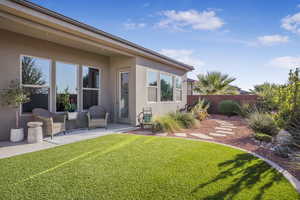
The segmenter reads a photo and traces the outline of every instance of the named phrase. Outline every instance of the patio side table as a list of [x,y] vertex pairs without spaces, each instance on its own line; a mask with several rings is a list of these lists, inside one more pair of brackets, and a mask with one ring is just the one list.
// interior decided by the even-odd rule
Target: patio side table
[[43,141],[43,134],[42,127],[43,123],[41,122],[29,122],[27,123],[28,129],[28,134],[27,139],[28,143],[38,143]]

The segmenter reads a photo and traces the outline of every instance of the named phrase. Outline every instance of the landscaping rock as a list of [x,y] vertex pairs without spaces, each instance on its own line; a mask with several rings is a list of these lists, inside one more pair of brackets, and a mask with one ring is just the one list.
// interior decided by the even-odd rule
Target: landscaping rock
[[287,145],[287,146],[292,144],[292,141],[293,139],[291,135],[288,131],[282,130],[277,134],[276,138],[276,142],[280,145]]
[[278,145],[274,147],[274,153],[278,156],[282,157],[283,158],[289,158],[291,153],[291,149],[287,146]]

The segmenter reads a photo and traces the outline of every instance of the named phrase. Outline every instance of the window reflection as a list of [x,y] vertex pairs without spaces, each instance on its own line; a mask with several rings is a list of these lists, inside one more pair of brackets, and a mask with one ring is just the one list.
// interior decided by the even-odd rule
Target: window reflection
[[76,72],[77,70],[76,65],[72,64],[68,64],[60,62],[56,62],[56,111],[59,112],[67,111],[68,112],[73,112],[77,110],[77,85]]
[[22,105],[22,113],[31,113],[34,108],[41,108],[48,109],[49,104],[50,76],[50,69],[51,61],[46,59],[38,58],[27,56],[23,56],[21,61],[22,65],[22,85],[24,89],[28,95],[30,99],[30,101]]
[[160,75],[161,85],[161,101],[173,101],[173,85],[172,76],[167,75],[163,74]]

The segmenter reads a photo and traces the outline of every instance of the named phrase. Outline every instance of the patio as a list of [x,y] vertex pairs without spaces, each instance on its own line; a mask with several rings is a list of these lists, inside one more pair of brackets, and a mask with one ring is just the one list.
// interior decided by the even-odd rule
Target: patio
[[54,137],[52,141],[50,137],[44,138],[43,143],[28,144],[26,140],[21,142],[15,143],[4,141],[0,141],[0,159],[17,155],[33,152],[58,146],[71,143],[98,137],[114,133],[120,133],[136,129],[137,128],[127,124],[111,123],[113,124],[109,124],[108,129],[103,128],[90,130],[84,129],[67,131],[66,136],[62,133]]

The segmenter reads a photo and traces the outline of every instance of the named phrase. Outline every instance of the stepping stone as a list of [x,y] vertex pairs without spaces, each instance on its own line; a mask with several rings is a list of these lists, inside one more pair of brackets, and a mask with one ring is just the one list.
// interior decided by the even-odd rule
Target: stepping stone
[[230,128],[233,129],[238,127],[232,126],[223,126],[221,125],[222,128]]
[[232,126],[234,124],[228,123],[219,123],[222,125],[227,125]]
[[175,136],[182,137],[186,137],[188,135],[185,133],[174,133]]
[[156,136],[167,136],[169,134],[165,133],[159,133],[161,134],[156,134]]
[[236,133],[233,132],[220,130],[217,130],[216,133],[224,134],[228,134],[233,135]]
[[207,135],[199,133],[191,133],[190,135],[197,137],[201,139],[213,139],[213,138]]
[[228,131],[232,131],[232,129],[228,128],[219,127],[215,127],[215,129],[223,130]]
[[225,137],[227,135],[216,133],[209,133],[209,135],[219,137]]

